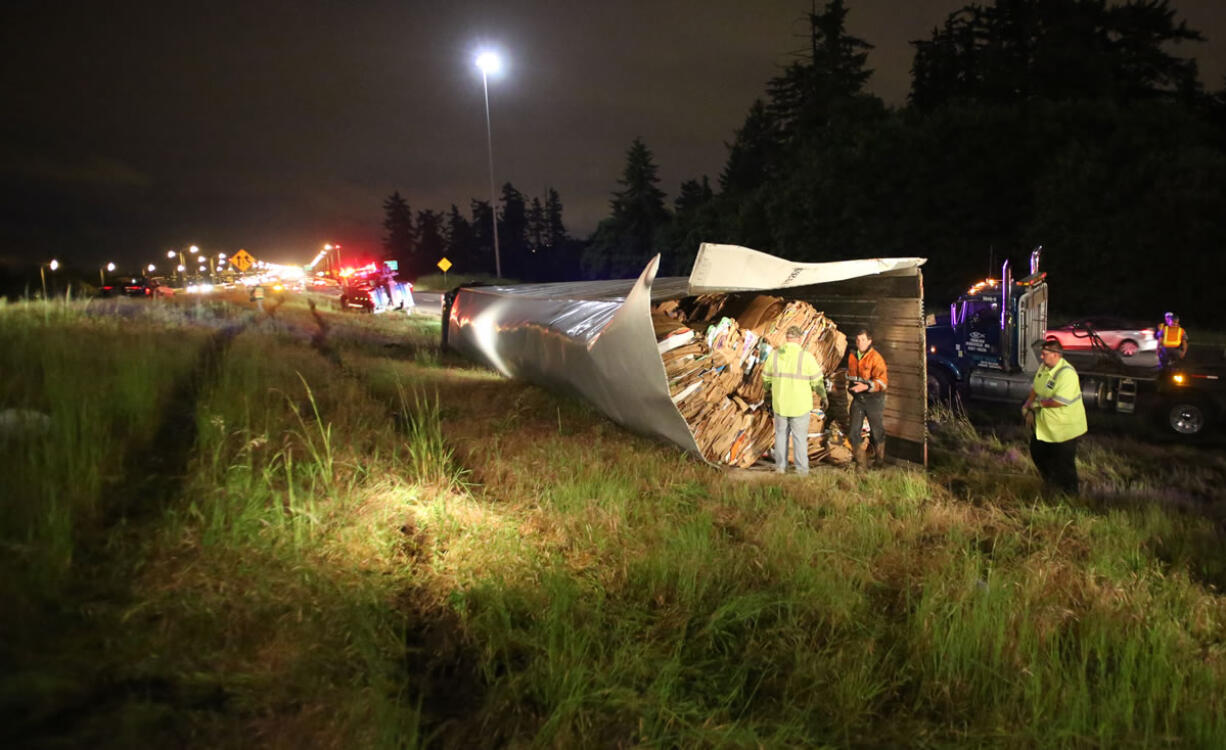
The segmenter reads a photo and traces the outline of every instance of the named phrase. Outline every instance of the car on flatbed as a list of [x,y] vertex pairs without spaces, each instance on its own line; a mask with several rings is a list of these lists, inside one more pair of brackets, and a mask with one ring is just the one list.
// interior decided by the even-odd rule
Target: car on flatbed
[[1063,325],[1047,329],[1047,338],[1057,338],[1065,349],[1094,349],[1096,344],[1095,337],[1107,348],[1117,352],[1124,357],[1130,357],[1142,352],[1152,352],[1157,350],[1158,340],[1155,327],[1113,316],[1094,316],[1073,320]]

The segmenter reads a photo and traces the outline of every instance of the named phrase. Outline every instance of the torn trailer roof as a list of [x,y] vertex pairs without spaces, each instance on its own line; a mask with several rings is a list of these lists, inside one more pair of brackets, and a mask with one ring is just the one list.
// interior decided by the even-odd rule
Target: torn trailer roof
[[[885,359],[891,374],[884,419],[892,457],[926,465],[927,386],[921,264],[923,258],[887,258],[801,264],[744,247],[703,243],[689,277],[656,278],[659,256],[650,261],[638,279],[497,286],[461,287],[448,296],[443,338],[452,349],[505,375],[578,394],[616,422],[637,432],[661,437],[708,461],[672,397],[652,318],[653,304],[711,294],[770,295],[808,303],[835,323],[850,339],[859,327],[873,330],[875,346]],[[845,399],[840,420],[846,425]]]

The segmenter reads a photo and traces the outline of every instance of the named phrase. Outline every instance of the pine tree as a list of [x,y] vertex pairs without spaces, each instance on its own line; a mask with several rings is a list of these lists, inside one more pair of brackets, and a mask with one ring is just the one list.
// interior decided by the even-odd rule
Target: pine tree
[[585,265],[589,273],[598,277],[622,277],[638,273],[654,253],[657,234],[667,226],[671,216],[664,204],[665,194],[657,186],[659,180],[652,154],[640,138],[636,138],[627,152],[626,165],[619,183],[624,187],[615,193],[611,203],[612,216],[599,225],[585,257]]
[[443,215],[428,209],[418,212],[417,217],[418,247],[418,267],[413,269],[418,276],[435,270],[434,266],[444,255],[446,247],[446,241],[443,231]]
[[527,239],[530,253],[536,255],[543,249],[546,235],[546,224],[544,210],[539,197],[533,197],[527,212]]
[[500,219],[498,225],[501,258],[504,277],[525,280],[531,278],[526,246],[527,228],[526,206],[523,194],[510,183],[506,182],[502,187],[500,199],[501,204]]
[[766,104],[760,99],[754,101],[742,127],[736,131],[734,142],[729,145],[728,161],[720,176],[721,190],[726,193],[743,194],[753,190],[764,184],[771,168],[782,148],[782,139],[774,117],[767,112]]
[[385,218],[383,224],[386,233],[382,243],[386,259],[395,259],[406,269],[412,267],[417,246],[417,239],[412,212],[406,200],[396,191],[384,201]]
[[678,195],[674,202],[674,218],[665,235],[663,264],[661,273],[672,275],[684,275],[691,268],[701,242],[722,240],[718,210],[715,204],[715,197],[707,177],[703,176],[701,180],[691,179],[681,183]]
[[489,202],[472,198],[470,205],[472,219],[471,223],[475,266],[474,271],[479,270],[488,273],[493,273],[496,269],[492,228],[491,208]]
[[475,272],[479,268],[473,227],[459,211],[456,205],[452,204],[447,214],[445,235],[446,239],[446,257],[456,266],[458,271],[468,273]]
[[824,126],[834,112],[861,94],[872,72],[864,67],[871,44],[846,33],[845,24],[848,11],[842,0],[830,0],[821,13],[811,12],[809,16],[810,42],[807,57],[792,64],[783,73],[768,84],[770,99],[769,110],[773,127],[778,129],[785,140],[810,134],[812,129]]
[[567,241],[567,234],[563,219],[563,206],[558,193],[554,188],[548,188],[545,205],[545,246],[552,248],[560,247]]
[[1172,45],[1205,39],[1182,21],[1177,23],[1169,0],[1134,0],[1110,7],[1102,0],[998,0],[989,6],[969,5],[949,15],[944,24],[929,40],[917,41],[910,102],[918,108],[929,108],[953,102],[1010,103],[1039,99],[1057,101],[1085,99],[1131,102],[1159,99],[1195,103],[1202,95],[1195,60],[1178,58],[1168,52]]
[[675,215],[679,217],[692,215],[713,199],[713,192],[710,186],[708,178],[704,175],[700,181],[693,179],[682,182],[677,197],[674,203]]

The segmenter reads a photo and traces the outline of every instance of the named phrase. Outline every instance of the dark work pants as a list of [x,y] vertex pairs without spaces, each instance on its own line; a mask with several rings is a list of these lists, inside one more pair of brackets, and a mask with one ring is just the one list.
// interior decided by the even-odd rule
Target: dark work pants
[[1030,445],[1032,459],[1045,484],[1071,495],[1077,495],[1079,490],[1079,480],[1076,466],[1077,438],[1060,443],[1045,442],[1032,435]]
[[1160,367],[1165,368],[1172,365],[1182,359],[1184,355],[1183,351],[1179,347],[1169,348],[1165,347],[1160,344],[1157,350],[1158,358]]
[[884,444],[885,436],[883,416],[886,393],[880,391],[861,394],[853,394],[852,402],[849,411],[849,419],[848,432],[854,446],[858,446],[864,418],[867,416],[870,428],[870,445]]

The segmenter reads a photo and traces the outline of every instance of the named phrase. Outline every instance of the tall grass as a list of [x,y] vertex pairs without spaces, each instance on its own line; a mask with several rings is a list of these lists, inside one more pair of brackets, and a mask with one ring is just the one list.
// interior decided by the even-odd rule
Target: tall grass
[[454,457],[443,436],[441,413],[437,397],[431,399],[417,390],[413,390],[411,399],[404,385],[397,382],[398,418],[405,427],[409,463],[413,477],[419,482],[446,492],[453,492],[462,489],[466,472],[455,464]]
[[0,472],[5,478],[5,501],[0,507],[0,533],[12,564],[21,566],[33,591],[53,591],[70,569],[80,535],[108,508],[98,507],[103,490],[123,476],[127,456],[144,448],[170,392],[187,375],[207,334],[148,326],[131,329],[115,321],[90,317],[87,303],[72,304],[62,301],[7,306],[0,313],[0,367],[5,375],[0,384],[0,408],[31,416],[0,439]]
[[[961,412],[938,416],[931,472],[896,467],[862,475],[825,466],[806,479],[722,474],[648,438],[629,435],[575,400],[460,365],[436,351],[437,324],[321,313],[329,319],[328,356],[312,347],[314,320],[292,306],[236,337],[196,403],[197,441],[180,496],[119,552],[134,575],[121,620],[90,620],[110,643],[105,668],[131,681],[166,681],[181,695],[222,695],[209,709],[121,696],[101,723],[132,744],[192,736],[202,744],[522,746],[1222,746],[1226,603],[1215,586],[1216,517],[1205,492],[1226,478],[1226,462],[1205,459],[1195,470],[1166,467],[1158,449],[1091,437],[1082,455],[1087,497],[1071,503],[1043,497],[1018,427],[975,425]],[[1156,476],[1183,495],[1153,503],[1143,476]]]

